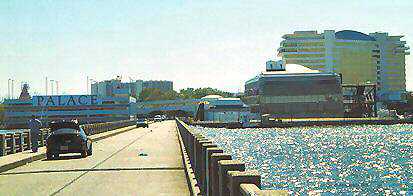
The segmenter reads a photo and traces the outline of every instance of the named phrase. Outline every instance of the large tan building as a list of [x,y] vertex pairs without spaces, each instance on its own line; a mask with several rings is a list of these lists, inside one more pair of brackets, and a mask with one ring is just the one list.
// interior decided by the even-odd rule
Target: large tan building
[[401,41],[402,36],[390,36],[386,33],[373,33],[369,35],[354,31],[347,30],[335,32],[334,30],[326,30],[322,33],[317,33],[317,31],[296,31],[292,34],[288,34],[284,35],[277,54],[287,63],[298,64],[324,72],[334,72],[342,75],[342,82],[345,84],[377,84],[378,88],[378,96],[381,101],[401,101],[406,91],[405,80],[405,55],[409,54],[405,41]]

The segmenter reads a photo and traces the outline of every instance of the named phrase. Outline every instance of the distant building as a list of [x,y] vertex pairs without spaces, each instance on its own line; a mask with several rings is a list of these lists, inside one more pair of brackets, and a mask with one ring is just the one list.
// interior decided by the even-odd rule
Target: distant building
[[377,84],[379,100],[384,101],[400,101],[404,99],[404,95],[406,91],[405,66],[405,55],[409,54],[409,47],[405,46],[406,42],[399,40],[404,36],[389,36],[388,33],[372,33],[368,35],[355,31],[347,30],[335,32],[334,30],[326,30],[322,33],[317,33],[317,31],[296,31],[292,34],[288,34],[284,35],[278,53],[286,63],[303,65],[310,68],[324,72],[334,72],[342,75],[343,84],[357,85],[372,84]]
[[406,41],[401,41],[402,36],[389,36],[388,33],[370,33],[369,35],[375,39],[377,43],[379,48],[380,54],[378,61],[377,73],[377,77],[378,95],[382,100],[397,101],[402,98],[403,98],[403,94],[406,90],[405,58],[405,56],[410,54],[408,45],[405,47]]
[[173,82],[171,81],[158,81],[152,80],[150,81],[144,81],[143,84],[143,89],[151,88],[154,89],[158,89],[164,92],[168,91],[173,90]]
[[91,84],[91,94],[93,95],[97,95],[100,97],[127,97],[132,96],[130,97],[138,98],[143,88],[143,82],[142,80],[138,80],[133,82],[125,83],[120,81],[122,80],[118,79],[112,79],[94,83]]
[[203,107],[198,112],[198,120],[204,121],[223,122],[243,122],[247,120],[249,113],[250,115],[248,106],[243,103],[240,98],[224,98],[218,95],[209,95],[201,98],[201,103],[200,107]]
[[91,94],[97,95],[100,97],[128,97],[130,96],[138,99],[143,89],[150,88],[154,88],[159,89],[163,92],[173,90],[173,81],[147,81],[139,80],[128,82],[122,82],[119,77],[118,79],[107,80],[99,82],[93,83],[91,85]]
[[52,121],[77,119],[81,123],[109,122],[110,121],[127,120],[136,113],[131,112],[131,104],[135,100],[128,97],[99,97],[96,95],[53,95],[51,96],[34,96],[28,99],[7,99],[4,101],[5,117],[5,126],[8,128],[27,128],[27,123],[33,114],[34,115],[43,122],[44,125]]
[[269,61],[267,64],[267,71],[262,73],[255,77],[249,80],[245,84],[245,95],[244,102],[249,105],[252,113],[266,114],[270,114],[274,117],[283,118],[326,117],[342,117],[344,113],[342,92],[340,75],[333,73],[323,73],[319,71],[310,69],[300,65],[292,64],[285,64],[280,61]]

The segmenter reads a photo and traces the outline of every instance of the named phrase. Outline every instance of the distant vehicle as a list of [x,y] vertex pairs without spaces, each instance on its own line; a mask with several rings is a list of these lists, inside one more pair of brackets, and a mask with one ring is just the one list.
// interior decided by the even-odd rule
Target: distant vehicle
[[81,153],[82,158],[92,155],[92,141],[86,135],[83,129],[79,125],[76,121],[61,121],[57,122],[50,122],[49,126],[51,133],[46,140],[46,155],[47,159],[59,158],[59,154],[74,153]]
[[157,115],[154,117],[154,121],[157,122],[161,122],[163,120],[161,115]]
[[138,119],[136,123],[136,127],[139,128],[140,127],[144,127],[148,128],[149,127],[148,123],[146,119]]

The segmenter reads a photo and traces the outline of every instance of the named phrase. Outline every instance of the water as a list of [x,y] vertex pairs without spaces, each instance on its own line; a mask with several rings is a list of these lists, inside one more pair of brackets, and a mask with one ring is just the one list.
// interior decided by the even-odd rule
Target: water
[[240,129],[196,128],[234,157],[245,162],[248,170],[259,170],[262,177],[262,184],[264,189],[280,189],[289,190],[293,193],[308,194],[314,193],[333,194],[382,194],[413,195],[413,125],[359,125],[355,126],[329,127],[266,128],[258,129]]

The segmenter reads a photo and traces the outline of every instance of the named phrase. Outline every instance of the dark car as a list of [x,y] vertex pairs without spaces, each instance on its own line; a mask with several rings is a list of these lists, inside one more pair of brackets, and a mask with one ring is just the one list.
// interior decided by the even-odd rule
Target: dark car
[[146,119],[138,119],[136,123],[136,127],[139,128],[140,127],[144,127],[148,128],[149,127],[148,123]]
[[51,159],[59,157],[59,154],[72,153],[81,153],[81,157],[86,157],[92,154],[92,142],[86,135],[83,129],[79,125],[76,121],[61,121],[57,122],[53,122],[48,125],[52,133],[47,137],[46,142],[46,153],[47,159]]

